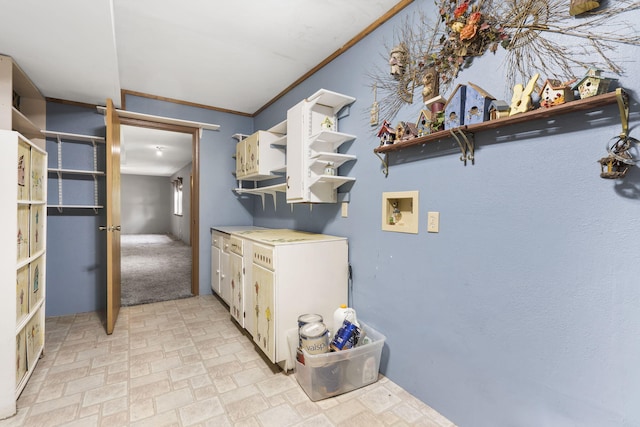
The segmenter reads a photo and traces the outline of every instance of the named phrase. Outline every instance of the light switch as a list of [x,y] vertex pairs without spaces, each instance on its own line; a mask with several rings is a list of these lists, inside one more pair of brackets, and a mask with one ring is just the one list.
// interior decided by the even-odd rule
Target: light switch
[[343,218],[347,218],[348,216],[348,202],[342,202],[341,207],[341,214]]
[[428,212],[428,218],[427,231],[433,233],[438,233],[439,231],[439,212]]

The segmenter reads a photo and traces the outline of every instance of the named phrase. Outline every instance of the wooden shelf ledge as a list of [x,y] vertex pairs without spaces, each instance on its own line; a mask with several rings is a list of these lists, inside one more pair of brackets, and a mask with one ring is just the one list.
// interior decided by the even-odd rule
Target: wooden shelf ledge
[[[500,119],[492,120],[481,123],[463,126],[456,128],[464,132],[473,133],[507,126],[539,119],[555,117],[559,115],[588,110],[617,103],[617,95],[615,91],[604,94],[584,99],[569,102],[549,108],[541,108],[524,113]],[[450,129],[437,132],[410,140],[389,145],[383,145],[374,149],[374,153],[385,153],[397,151],[413,146],[419,145],[452,137],[451,135],[454,129]]]

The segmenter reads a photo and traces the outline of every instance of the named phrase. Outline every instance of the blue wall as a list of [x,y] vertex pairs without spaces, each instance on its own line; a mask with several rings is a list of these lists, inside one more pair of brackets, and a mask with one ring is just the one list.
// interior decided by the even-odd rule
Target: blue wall
[[[103,233],[98,231],[98,227],[106,223],[105,210],[100,210],[96,215],[92,209],[66,209],[61,213],[52,208],[48,208],[47,241],[47,290],[46,315],[51,316],[90,311],[101,311],[105,308],[106,276],[106,239]],[[87,135],[105,136],[104,117],[95,110],[72,105],[47,102],[47,130]],[[93,180],[79,176],[74,179],[65,179],[63,183],[63,203],[93,205]],[[67,168],[75,168],[89,170],[93,168],[93,150],[89,144],[62,143],[62,167]],[[58,182],[56,176],[49,176],[48,185],[48,204],[58,204]],[[49,167],[58,167],[57,143],[53,139],[47,138],[47,147]],[[104,170],[104,144],[98,151],[98,170]],[[99,204],[104,205],[104,178],[99,178]]]
[[[277,211],[268,202],[265,211],[256,200],[254,225],[292,227],[349,237],[353,279],[353,304],[359,316],[388,337],[381,368],[387,376],[461,426],[640,426],[640,309],[639,264],[640,243],[633,233],[640,224],[640,172],[634,167],[622,182],[600,179],[598,159],[606,155],[606,146],[621,130],[618,108],[614,105],[591,112],[570,114],[477,134],[476,165],[463,165],[457,145],[449,139],[393,154],[388,179],[381,172],[380,162],[371,151],[379,144],[367,117],[373,98],[370,86],[372,69],[386,67],[385,45],[393,46],[393,32],[418,8],[432,8],[431,2],[417,2],[310,78],[254,120],[256,129],[265,129],[286,118],[286,109],[322,87],[357,97],[349,116],[340,121],[340,130],[359,137],[345,152],[359,156],[348,174],[358,178],[349,195],[349,218],[341,218],[339,206],[295,206],[293,214],[280,194]],[[381,192],[419,190],[420,232],[416,235],[381,231]],[[510,90],[505,87],[500,54],[479,59],[459,76],[458,83],[474,82],[499,98],[510,100]],[[628,69],[619,83],[633,94],[640,88],[637,61],[640,48],[625,46],[617,60]],[[440,233],[426,233],[427,211],[440,211]],[[421,107],[418,101],[393,120],[415,120]],[[638,122],[638,102],[632,101],[632,120]],[[630,23],[640,15],[635,11],[625,17]]]
[[[623,181],[601,180],[597,160],[606,155],[606,145],[621,132],[616,105],[476,134],[476,165],[462,165],[457,146],[448,139],[392,154],[389,177],[384,178],[378,158],[371,152],[379,143],[367,119],[372,100],[369,75],[377,67],[386,67],[386,46],[393,45],[393,33],[418,8],[432,8],[431,2],[417,2],[287,94],[254,119],[131,96],[126,99],[129,110],[221,124],[221,131],[205,131],[201,143],[200,262],[200,294],[210,293],[210,226],[242,224],[295,228],[349,237],[353,278],[352,302],[359,316],[387,337],[381,368],[384,374],[461,426],[640,426],[640,290],[638,286],[640,243],[631,233],[640,226],[640,173],[634,167]],[[260,199],[238,199],[233,193],[233,134],[268,128],[286,118],[286,110],[321,87],[357,97],[339,129],[359,136],[345,151],[359,157],[347,172],[358,179],[349,192],[349,218],[341,218],[339,205],[294,206],[293,212],[280,193],[276,210],[268,200],[264,211]],[[100,250],[78,264],[78,256],[89,256],[85,248],[100,248],[96,216],[49,218],[48,287],[47,315],[75,309],[64,305],[81,290],[101,288]],[[419,190],[420,232],[416,235],[381,231],[381,192]],[[496,96],[507,100],[500,54],[481,58],[459,76],[458,82],[472,81]],[[637,63],[627,59],[639,57],[640,48],[626,46],[616,59],[628,69],[619,81],[634,97],[640,85]],[[48,123],[53,129],[89,133],[98,127],[88,113],[76,124],[72,117],[56,119],[56,110],[49,104]],[[440,233],[426,233],[426,211],[440,211]],[[413,120],[421,109],[419,103],[402,111],[397,119]],[[638,102],[632,101],[632,125],[638,121]],[[629,12],[626,20],[640,19],[640,12]],[[72,233],[82,240],[77,244],[68,238]],[[89,303],[76,311],[94,310]]]

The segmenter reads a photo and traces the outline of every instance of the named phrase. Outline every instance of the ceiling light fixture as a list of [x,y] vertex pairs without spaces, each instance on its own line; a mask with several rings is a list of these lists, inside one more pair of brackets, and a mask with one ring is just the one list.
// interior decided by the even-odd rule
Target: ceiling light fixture
[[162,156],[163,152],[162,154],[163,147],[159,146],[154,147],[156,148],[156,155],[158,156]]

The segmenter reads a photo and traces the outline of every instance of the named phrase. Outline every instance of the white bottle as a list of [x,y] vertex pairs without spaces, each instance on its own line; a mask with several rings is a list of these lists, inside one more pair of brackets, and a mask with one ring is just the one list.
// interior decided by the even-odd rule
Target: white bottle
[[339,308],[335,310],[333,317],[333,333],[335,334],[342,326],[345,319],[359,327],[359,323],[357,321],[356,313],[355,309],[349,307],[348,308],[346,304],[342,304]]

